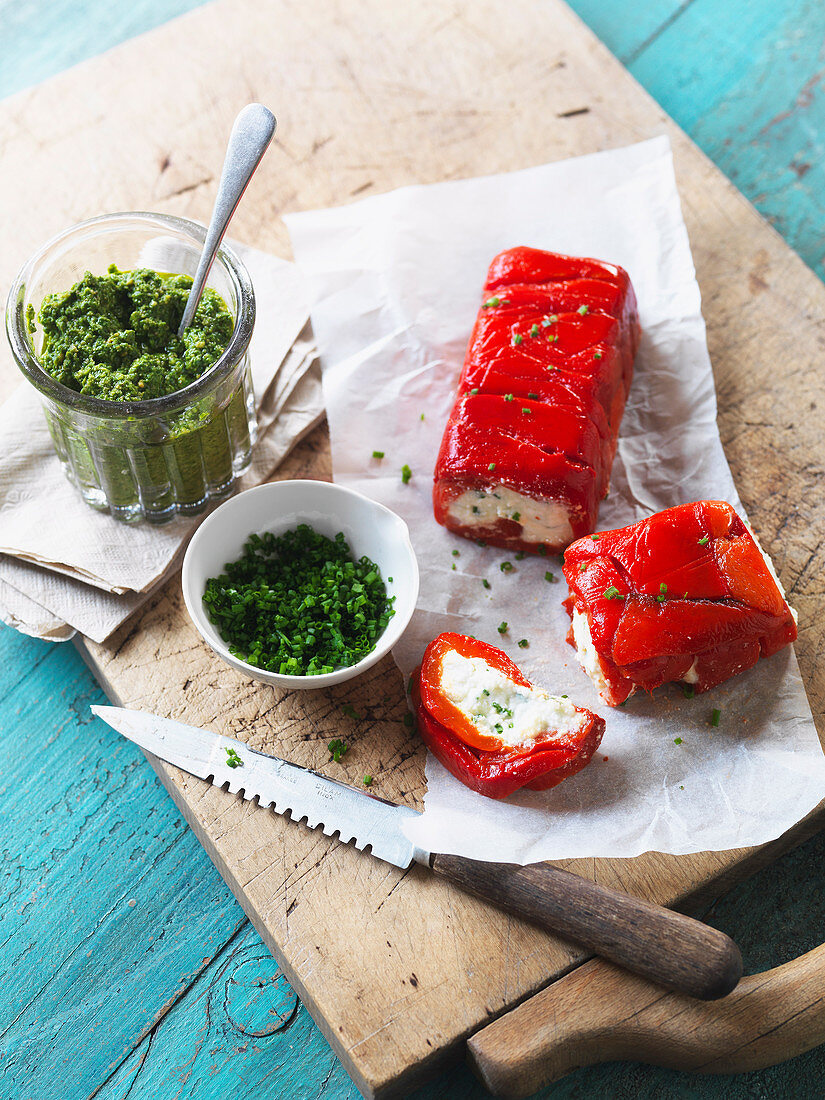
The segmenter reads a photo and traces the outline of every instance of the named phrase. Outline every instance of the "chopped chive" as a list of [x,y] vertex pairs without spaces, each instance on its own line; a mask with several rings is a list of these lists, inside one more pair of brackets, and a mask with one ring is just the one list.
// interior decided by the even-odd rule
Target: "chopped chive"
[[598,351],[594,353],[593,358],[595,360],[601,360],[603,357],[602,353]]
[[677,737],[675,738],[674,739],[674,744],[679,745],[683,744],[683,740],[681,737]]
[[530,337],[537,337],[539,334],[539,328],[538,324],[534,323],[530,330]]
[[385,456],[385,452],[383,451],[374,450],[372,453],[372,457],[376,459],[383,459]]
[[342,739],[336,738],[329,742],[328,749],[330,751],[332,758],[336,763],[339,762],[349,749],[350,746],[344,741]]
[[556,579],[554,574],[550,571],[546,571],[544,575],[545,580],[549,582],[555,582]]
[[488,466],[488,470],[492,472],[493,471],[495,470],[496,466],[495,462],[491,462]]
[[243,761],[236,751],[233,747],[224,747],[227,755],[226,765],[233,769],[243,765]]
[[532,411],[529,407],[522,407],[522,413],[525,414],[530,415]]
[[663,582],[661,583],[660,584],[660,593],[665,594],[668,592],[667,584]]
[[412,477],[412,471],[408,464],[404,464],[401,469],[401,479],[403,484],[408,484]]
[[491,587],[489,580],[485,578],[483,578],[481,583],[484,588],[489,590]]
[[528,399],[537,400],[539,399],[539,395],[536,393],[528,393],[527,395]]
[[460,551],[457,549],[453,549],[452,554],[455,558],[456,557],[460,556]]
[[695,688],[693,684],[687,683],[682,683],[682,691],[685,698],[693,698],[695,695]]
[[721,713],[721,709],[713,709],[712,711],[711,720],[710,724],[714,727],[718,727],[720,723]]
[[578,308],[577,312],[581,315],[586,315],[588,312],[588,305],[583,305]]
[[513,513],[511,518],[516,522],[520,521],[520,511],[519,513],[518,511]]
[[276,537],[269,532],[249,536],[239,559],[225,565],[222,575],[207,580],[202,597],[207,613],[234,656],[261,669],[283,675],[310,676],[331,673],[337,668],[355,665],[371,651],[394,613],[386,585],[377,565],[365,557],[354,561],[342,531],[333,540],[313,530],[307,523]]
[[524,559],[526,555],[525,551],[519,550],[514,554],[516,561],[520,561]]
[[423,421],[425,420],[425,415],[426,414],[422,413],[420,415],[420,420]]
[[520,345],[523,341],[523,337],[519,333],[513,334],[512,343],[514,346]]
[[506,394],[505,396],[504,394],[504,399],[509,402],[511,402],[515,399],[513,394]]
[[456,571],[457,568],[455,562],[453,562],[451,566],[452,571]]
[[370,775],[365,775],[363,781],[363,786],[371,786],[374,778]]
[[511,562],[504,560],[506,561],[501,562],[500,567],[501,572],[506,573],[512,572],[515,568]]
[[508,625],[507,621],[502,621],[497,628],[498,633],[502,635],[506,633],[508,629]]
[[518,641],[518,646],[521,648],[525,648],[529,647],[529,641],[525,638],[523,638]]
[[476,395],[479,393],[479,389],[480,388],[476,387],[472,389],[468,392],[472,395]]
[[610,600],[624,600],[625,598],[613,584],[604,591],[604,598]]
[[698,545],[703,546],[707,544],[709,540],[709,535],[708,537],[707,535],[702,538],[698,540]]
[[471,510],[473,514],[479,514],[480,510],[477,506],[472,506]]
[[493,727],[495,731],[499,733],[500,735],[503,731],[503,727],[501,723],[496,723]]
[[498,297],[492,297],[485,302],[484,301],[482,308],[486,309],[489,308],[495,308],[501,303],[501,299]]

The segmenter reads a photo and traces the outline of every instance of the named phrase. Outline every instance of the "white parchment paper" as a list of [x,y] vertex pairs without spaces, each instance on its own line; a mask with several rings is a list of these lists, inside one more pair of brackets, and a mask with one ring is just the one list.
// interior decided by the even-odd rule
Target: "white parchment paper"
[[[742,510],[717,432],[715,394],[697,285],[666,137],[637,145],[506,175],[399,190],[338,209],[298,214],[287,218],[296,256],[313,286],[312,322],[321,353],[335,478],[394,509],[408,522],[421,569],[421,595],[415,617],[394,655],[405,675],[417,664],[427,643],[442,630],[458,630],[501,645],[535,683],[603,714],[608,725],[601,749],[584,771],[549,792],[520,792],[500,804],[469,791],[429,756],[425,812],[413,827],[415,843],[432,851],[520,863],[577,856],[633,856],[648,850],[682,853],[761,844],[781,834],[825,797],[825,762],[791,648],[707,694],[687,700],[675,685],[633,697],[623,709],[604,705],[565,641],[569,620],[560,603],[567,593],[558,558],[515,560],[513,555],[454,537],[434,522],[431,500],[433,468],[489,262],[500,249],[522,244],[616,262],[628,269],[639,299],[643,337],[607,500],[600,506],[599,530],[630,523],[667,506],[702,498],[726,499]],[[408,485],[399,477],[403,463],[414,471]],[[709,725],[713,708],[722,711],[718,728]],[[514,572],[500,572],[504,560],[514,562]]]

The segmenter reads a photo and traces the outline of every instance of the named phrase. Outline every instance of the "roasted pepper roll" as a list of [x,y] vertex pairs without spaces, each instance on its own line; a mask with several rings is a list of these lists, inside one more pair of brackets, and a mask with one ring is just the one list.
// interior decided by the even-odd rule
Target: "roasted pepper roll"
[[616,706],[640,687],[649,691],[668,681],[681,681],[702,693],[793,642],[797,635],[796,620],[770,562],[752,532],[727,502],[701,501],[666,510],[628,527],[582,538],[566,549],[563,569],[571,593],[566,603],[572,622],[568,639],[575,647],[580,662],[607,703]]
[[549,789],[584,768],[602,739],[606,723],[598,715],[574,705],[565,696],[554,696],[535,688],[501,649],[458,633],[442,633],[427,647],[418,675],[413,678],[413,701],[419,734],[439,761],[466,786],[491,798],[503,798],[522,787],[537,790]]
[[594,528],[599,501],[607,492],[620,423],[631,381],[639,331],[635,296],[626,272],[614,265],[521,247],[499,254],[490,266],[482,305],[470,340],[454,406],[444,434],[435,470],[434,511],[437,522],[466,537],[483,538],[494,545],[523,550],[555,552]]

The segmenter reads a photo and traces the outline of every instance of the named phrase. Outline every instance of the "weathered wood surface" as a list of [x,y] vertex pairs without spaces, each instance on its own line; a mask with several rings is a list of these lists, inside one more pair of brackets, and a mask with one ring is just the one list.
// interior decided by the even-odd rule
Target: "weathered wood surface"
[[732,1074],[773,1066],[825,1042],[825,948],[825,943],[804,955],[771,970],[745,977],[731,994],[718,1002],[704,1003],[671,992],[596,960],[586,963],[472,1037],[468,1044],[473,1067],[495,1097],[524,1098],[576,1068],[606,1061],[635,1060],[701,1073]]
[[[644,136],[664,125],[661,113],[639,96],[610,65],[597,77],[592,66],[605,64],[594,45],[581,47],[585,56],[574,61],[576,33],[554,34],[567,17],[558,11],[538,33],[521,7],[504,28],[496,13],[481,4],[458,28],[441,27],[433,6],[400,16],[365,10],[357,27],[340,26],[340,17],[320,3],[311,39],[328,65],[324,87],[311,79],[307,27],[296,24],[276,42],[261,31],[247,59],[227,49],[228,67],[204,90],[204,74],[186,72],[184,101],[169,118],[168,148],[215,148],[240,100],[251,95],[294,103],[296,87],[303,98],[298,142],[288,130],[279,164],[266,185],[267,209],[237,235],[277,250],[285,238],[272,232],[279,199],[291,208],[343,201],[349,193],[411,181],[510,168]],[[135,150],[121,141],[121,126],[136,124],[122,98],[142,82],[127,48],[98,64],[15,101],[3,119],[4,163],[12,169],[3,181],[2,200],[24,210],[32,205],[31,180],[39,181],[38,218],[13,226],[15,247],[3,250],[1,275],[6,281],[21,258],[47,234],[78,218],[117,205],[137,205],[148,193],[157,197],[149,205],[204,217],[208,211],[206,154],[164,166],[168,151],[158,147],[151,175]],[[785,417],[772,403],[765,353],[760,353],[768,324],[781,333],[798,321],[797,307],[816,309],[817,284],[807,285],[796,261],[786,268],[778,242],[729,194],[720,195],[708,167],[681,145],[679,160],[686,198],[697,195],[695,208],[686,209],[709,317],[718,378],[730,388],[721,395],[724,433],[730,443],[743,410],[736,382],[747,400],[749,377],[734,360],[740,349],[769,396],[768,415],[754,432],[759,451],[782,442],[782,425],[792,422],[793,398],[786,400]],[[733,467],[748,507],[764,534],[782,522],[775,501],[759,499],[767,478],[742,481],[752,459],[744,447]],[[676,897],[684,888],[680,870],[658,860],[637,882],[638,891]],[[803,497],[807,511],[791,528],[790,557],[782,570],[786,580],[802,575],[808,520],[817,514],[817,500]],[[227,32],[191,34],[204,12],[185,22],[189,30],[172,68],[193,67],[198,50],[217,37],[226,44]],[[517,78],[529,56],[539,111],[525,111]],[[348,73],[340,59],[363,57],[366,25],[386,48]],[[96,111],[89,126],[66,125],[69,106],[74,119],[80,93]],[[762,306],[741,320],[740,309],[750,300],[741,273],[750,273]],[[577,111],[584,103],[570,104],[586,73],[589,114],[570,114],[562,126],[555,116]],[[153,61],[162,69],[172,27],[154,36]],[[477,109],[475,67],[482,68],[495,87],[484,86],[484,110]],[[56,155],[65,167],[68,151],[78,180],[47,172]],[[720,341],[725,316],[733,316],[742,345]],[[816,347],[810,336],[794,349],[806,367],[813,363]],[[388,129],[376,132],[377,103],[389,104]],[[802,491],[814,484],[813,469],[806,484],[791,467],[787,479]],[[398,60],[414,41],[417,63],[403,67]],[[105,117],[96,93],[103,85],[109,89]],[[615,868],[632,885],[639,868]],[[227,89],[243,77],[247,83],[234,99]],[[267,55],[266,76],[248,81]],[[153,124],[150,141],[158,142],[165,132]],[[755,243],[763,236],[767,255],[760,259]],[[331,133],[311,129],[329,120]],[[778,362],[785,368],[789,356],[783,347]],[[175,169],[166,189],[159,178]],[[243,10],[237,5],[218,5],[217,10]],[[802,667],[811,669],[810,645]],[[402,90],[396,72],[406,72]],[[692,884],[702,875],[687,871]],[[567,71],[552,68],[564,59]]]

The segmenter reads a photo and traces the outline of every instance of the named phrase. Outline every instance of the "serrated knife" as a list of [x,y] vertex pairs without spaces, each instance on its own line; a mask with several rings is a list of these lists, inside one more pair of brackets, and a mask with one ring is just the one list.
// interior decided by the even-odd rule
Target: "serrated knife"
[[743,972],[739,949],[726,935],[686,916],[623,893],[612,890],[545,863],[522,866],[481,862],[458,856],[421,851],[406,835],[404,825],[418,813],[255,749],[235,739],[146,713],[108,706],[92,706],[92,712],[145,751],[212,784],[292,819],[363,850],[369,848],[374,856],[403,869],[416,861],[467,891],[668,988],[701,999],[716,999],[732,991]]

